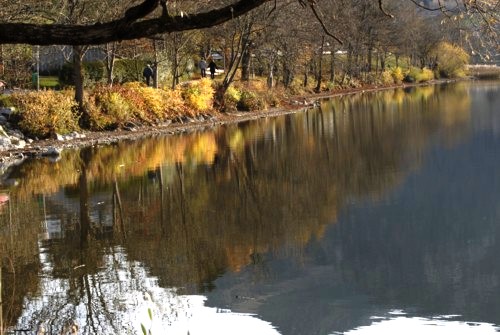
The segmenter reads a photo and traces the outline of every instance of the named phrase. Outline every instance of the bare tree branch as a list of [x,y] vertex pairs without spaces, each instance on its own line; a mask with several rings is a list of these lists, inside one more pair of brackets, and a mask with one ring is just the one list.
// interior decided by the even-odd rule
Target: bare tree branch
[[394,15],[391,14],[386,11],[383,5],[383,0],[378,0],[379,6],[380,11],[385,15],[389,17],[394,18]]
[[0,44],[16,44],[14,43],[37,45],[89,45],[102,44],[113,41],[130,40],[152,36],[157,34],[205,28],[217,25],[244,14],[271,0],[240,0],[224,7],[206,12],[175,16],[162,16],[140,20],[155,10],[159,4],[159,0],[146,0],[139,5],[128,10],[123,18],[104,23],[98,23],[91,25],[36,24],[20,23],[0,23]]
[[330,32],[323,22],[323,20],[318,12],[317,13],[316,7],[314,2],[310,2],[309,5],[314,15],[320,24],[325,33],[326,34],[334,39],[341,44],[343,44],[342,40]]
[[145,1],[136,6],[132,7],[125,12],[125,18],[127,22],[133,22],[146,16],[152,12],[157,8],[159,4],[159,0],[143,0]]

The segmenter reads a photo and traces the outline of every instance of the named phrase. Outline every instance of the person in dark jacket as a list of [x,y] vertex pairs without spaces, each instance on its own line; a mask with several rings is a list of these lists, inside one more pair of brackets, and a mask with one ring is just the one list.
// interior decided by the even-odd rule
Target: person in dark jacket
[[211,77],[211,79],[214,79],[215,77],[215,72],[217,68],[217,66],[213,60],[212,58],[208,66],[210,71]]
[[147,86],[150,86],[150,80],[153,76],[153,69],[152,69],[150,64],[147,64],[143,71],[143,75],[145,78]]

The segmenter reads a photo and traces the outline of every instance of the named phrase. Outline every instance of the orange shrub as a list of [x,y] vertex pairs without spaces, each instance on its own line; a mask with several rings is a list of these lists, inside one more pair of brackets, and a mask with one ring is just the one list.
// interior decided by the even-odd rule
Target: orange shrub
[[72,91],[58,91],[48,90],[46,91],[36,91],[16,93],[11,95],[11,102],[16,109],[20,119],[19,126],[23,133],[41,138],[45,138],[55,133],[61,134],[65,134],[79,129],[78,122],[79,115],[76,112],[76,103],[73,98],[74,94]]

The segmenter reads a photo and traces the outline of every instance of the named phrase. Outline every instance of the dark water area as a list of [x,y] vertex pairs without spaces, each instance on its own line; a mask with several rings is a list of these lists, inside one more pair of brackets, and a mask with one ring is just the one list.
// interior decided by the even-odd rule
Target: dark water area
[[452,84],[367,93],[323,100],[318,108],[291,115],[224,126],[211,130],[64,152],[59,160],[31,160],[3,172],[0,178],[1,334],[144,334],[232,334],[488,334],[500,331],[500,197],[500,82],[464,82]]

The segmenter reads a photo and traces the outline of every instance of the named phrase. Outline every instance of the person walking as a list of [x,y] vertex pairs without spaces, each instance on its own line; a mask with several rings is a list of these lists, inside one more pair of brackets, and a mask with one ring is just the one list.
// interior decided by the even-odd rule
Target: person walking
[[212,58],[208,66],[210,71],[211,77],[211,79],[214,79],[215,77],[215,72],[217,68],[217,66],[214,61]]
[[202,58],[199,63],[199,67],[201,72],[201,77],[204,78],[206,77],[206,74],[207,64],[204,58]]
[[143,71],[143,75],[145,78],[147,86],[150,86],[150,80],[153,76],[153,69],[152,69],[150,64],[147,64]]

